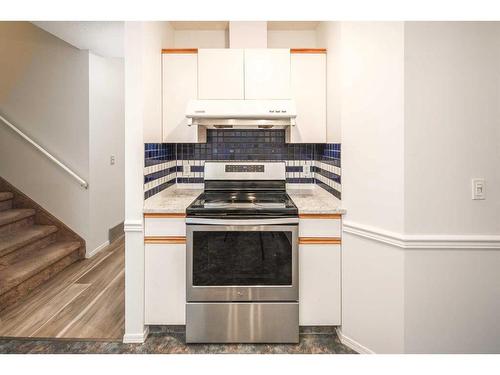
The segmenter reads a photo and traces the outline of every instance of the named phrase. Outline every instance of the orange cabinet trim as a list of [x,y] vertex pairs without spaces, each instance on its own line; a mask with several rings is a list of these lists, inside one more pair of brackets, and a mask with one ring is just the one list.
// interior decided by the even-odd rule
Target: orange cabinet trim
[[185,213],[144,213],[144,218],[184,218],[186,217]]
[[[186,237],[182,236],[152,236],[144,238],[144,244],[186,244]],[[341,244],[341,238],[335,237],[299,237],[299,244]]]
[[327,49],[323,48],[292,48],[291,50],[290,48],[290,53],[305,54],[325,54],[327,53]]
[[183,49],[162,49],[162,54],[194,54],[198,53],[198,49],[196,48],[185,48]]
[[299,244],[341,244],[341,238],[337,237],[299,237]]
[[303,214],[299,214],[299,218],[306,219],[341,219],[342,214],[309,214],[305,213]]
[[186,242],[186,237],[182,236],[152,236],[150,237],[145,237],[144,239],[144,243],[147,244],[185,244]]

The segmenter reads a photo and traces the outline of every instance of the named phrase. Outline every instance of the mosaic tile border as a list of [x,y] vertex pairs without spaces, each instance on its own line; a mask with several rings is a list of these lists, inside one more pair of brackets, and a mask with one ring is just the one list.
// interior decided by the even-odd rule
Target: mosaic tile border
[[196,144],[192,143],[145,143],[144,192],[145,199],[176,183],[203,183],[204,171],[204,164],[206,160],[263,161],[286,161],[286,178],[288,183],[315,183],[340,199],[341,195],[341,144],[285,144],[285,130],[209,130],[207,136],[207,143]]

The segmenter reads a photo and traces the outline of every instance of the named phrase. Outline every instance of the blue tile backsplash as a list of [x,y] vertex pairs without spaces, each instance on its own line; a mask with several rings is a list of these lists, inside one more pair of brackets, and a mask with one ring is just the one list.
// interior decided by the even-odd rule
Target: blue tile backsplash
[[276,161],[286,161],[287,183],[316,183],[340,199],[341,168],[341,144],[293,144],[285,142],[285,130],[224,130],[208,129],[206,143],[145,143],[145,170],[144,175],[145,199],[176,183],[202,183],[205,160],[228,160],[243,161],[247,160]]

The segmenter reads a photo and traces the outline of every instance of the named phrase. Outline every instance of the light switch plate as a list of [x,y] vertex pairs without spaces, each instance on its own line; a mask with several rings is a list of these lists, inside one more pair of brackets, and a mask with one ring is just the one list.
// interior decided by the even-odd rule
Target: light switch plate
[[114,165],[115,163],[115,157],[116,156],[112,155],[110,157],[110,165]]
[[485,198],[485,180],[482,178],[473,178],[472,181],[472,199],[475,200],[484,200]]

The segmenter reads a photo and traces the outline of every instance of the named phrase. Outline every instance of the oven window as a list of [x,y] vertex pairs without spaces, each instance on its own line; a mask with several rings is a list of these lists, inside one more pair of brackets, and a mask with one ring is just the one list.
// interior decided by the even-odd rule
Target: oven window
[[193,286],[222,286],[277,285],[292,285],[292,232],[274,231],[264,231],[260,232],[248,231],[193,231]]

